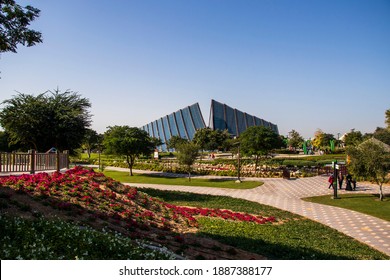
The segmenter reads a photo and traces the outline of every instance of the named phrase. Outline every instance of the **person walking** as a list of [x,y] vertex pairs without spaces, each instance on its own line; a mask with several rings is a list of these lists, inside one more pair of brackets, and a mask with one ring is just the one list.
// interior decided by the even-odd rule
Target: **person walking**
[[351,186],[352,182],[352,178],[351,174],[347,174],[346,179],[346,190],[348,191],[352,191],[352,184]]
[[342,188],[344,177],[344,175],[340,172],[339,171],[338,177],[339,185],[339,189],[343,189]]
[[332,187],[333,187],[334,177],[332,174],[328,179],[329,185],[328,189]]

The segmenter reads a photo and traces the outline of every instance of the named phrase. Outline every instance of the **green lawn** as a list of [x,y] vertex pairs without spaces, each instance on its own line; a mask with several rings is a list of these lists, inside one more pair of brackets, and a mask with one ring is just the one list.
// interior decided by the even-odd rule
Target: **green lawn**
[[312,197],[306,198],[303,200],[317,203],[339,207],[348,209],[367,214],[385,220],[390,221],[390,197],[385,197],[384,201],[379,201],[379,195],[375,194],[342,194],[337,196],[342,199],[330,199],[328,195],[316,197]]
[[220,196],[202,195],[190,193],[171,191],[164,191],[153,189],[142,189],[142,191],[176,205],[183,205],[196,207],[219,208],[237,211],[276,217],[279,223],[262,225],[251,223],[233,222],[215,218],[199,218],[200,230],[200,235],[207,236],[229,245],[263,255],[270,259],[289,260],[305,259],[310,260],[335,260],[342,259],[347,260],[354,259],[358,260],[369,259],[390,259],[389,257],[352,238],[326,226],[297,215],[272,207],[240,199]]
[[227,179],[202,179],[192,178],[190,182],[187,178],[164,177],[157,175],[138,174],[134,173],[134,176],[130,176],[128,172],[123,172],[106,170],[104,173],[107,176],[119,181],[123,183],[138,183],[153,184],[174,185],[195,186],[210,187],[219,188],[242,189],[249,189],[257,187],[263,184],[263,182],[253,181],[244,181],[240,183],[235,183],[235,180]]

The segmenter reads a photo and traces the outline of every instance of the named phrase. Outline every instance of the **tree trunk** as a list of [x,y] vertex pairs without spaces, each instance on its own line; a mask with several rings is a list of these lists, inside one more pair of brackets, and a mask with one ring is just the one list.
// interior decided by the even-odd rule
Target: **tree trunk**
[[190,182],[191,180],[191,172],[189,167],[188,172],[188,178]]
[[260,156],[256,155],[255,166],[255,176],[257,174],[257,170],[259,157]]
[[127,163],[129,168],[129,175],[132,176],[133,176],[132,168],[133,166],[133,161],[131,157],[127,155],[126,158]]
[[379,183],[380,195],[379,199],[380,197],[380,201],[383,201],[384,198],[382,184],[383,186],[382,182],[380,185]]

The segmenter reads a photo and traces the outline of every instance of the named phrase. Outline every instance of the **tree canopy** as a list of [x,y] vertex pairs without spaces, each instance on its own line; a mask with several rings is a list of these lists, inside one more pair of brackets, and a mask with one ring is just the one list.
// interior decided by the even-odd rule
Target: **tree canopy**
[[302,136],[296,131],[293,128],[293,130],[289,132],[288,145],[293,148],[295,149],[301,147],[302,147],[304,140]]
[[258,161],[260,157],[269,155],[272,150],[278,148],[282,145],[281,141],[278,135],[274,131],[269,128],[261,126],[251,126],[241,134],[239,138],[240,143],[240,147],[243,154],[250,156],[255,156],[256,164],[255,162],[256,171],[257,169]]
[[26,145],[39,151],[44,152],[53,147],[59,150],[68,150],[72,152],[81,146],[85,134],[91,122],[91,116],[88,109],[92,106],[88,99],[82,97],[77,93],[68,90],[62,93],[58,90],[43,93],[36,96],[20,93],[12,98],[2,102],[3,107],[0,112],[0,124],[9,135],[10,144],[15,144],[20,143]]
[[191,176],[192,166],[194,163],[196,159],[199,154],[199,146],[193,142],[183,142],[177,146],[177,158],[179,162],[179,164],[184,165],[188,173],[189,182],[191,180]]
[[212,150],[222,149],[225,145],[226,147],[225,142],[231,137],[227,131],[227,130],[222,131],[217,129],[218,130],[212,130],[212,129],[207,127],[207,128],[198,129],[195,134],[194,137],[193,141],[203,150],[214,151]]
[[312,141],[312,145],[318,149],[330,150],[330,142],[331,140],[335,140],[334,136],[331,134],[325,133],[320,129],[318,129],[315,133],[314,138]]
[[386,128],[377,127],[377,128],[373,134],[372,136],[378,140],[379,140],[384,143],[388,145],[390,145],[390,129]]
[[363,141],[363,136],[361,132],[359,131],[355,131],[353,130],[345,135],[345,139],[344,140],[345,146],[355,146],[359,144]]
[[91,129],[87,129],[83,139],[82,145],[82,149],[86,150],[88,155],[88,158],[90,158],[91,153],[92,149],[98,148],[99,144],[101,144],[102,140],[102,135],[98,134],[95,130]]
[[144,131],[136,127],[122,126],[114,126],[108,128],[104,135],[103,143],[106,149],[106,153],[111,154],[121,155],[126,157],[126,161],[128,165],[130,171],[130,175],[133,176],[133,171],[132,173],[133,166],[137,157],[141,155],[150,155],[153,151],[155,147],[154,140],[150,138],[146,131]]
[[31,6],[22,7],[13,0],[0,0],[0,52],[17,52],[17,45],[21,44],[29,47],[42,42],[42,36],[40,32],[28,28],[31,22],[35,20],[40,15],[40,10]]
[[183,143],[189,142],[188,141],[188,139],[183,138],[179,137],[181,136],[175,135],[168,140],[166,144],[168,149],[177,149],[177,147]]
[[390,161],[390,147],[387,145],[373,138],[363,142],[357,146],[353,146],[347,147],[346,151],[349,158],[348,169],[352,174],[358,177],[374,182],[379,185],[380,195],[380,200],[383,200],[383,194],[382,185],[389,181]]

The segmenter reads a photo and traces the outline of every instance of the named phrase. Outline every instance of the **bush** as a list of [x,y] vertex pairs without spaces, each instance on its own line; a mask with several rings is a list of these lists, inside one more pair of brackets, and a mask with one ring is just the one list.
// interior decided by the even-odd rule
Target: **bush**
[[288,167],[292,167],[295,166],[299,167],[310,166],[316,166],[316,163],[312,161],[304,160],[284,160],[282,164]]

